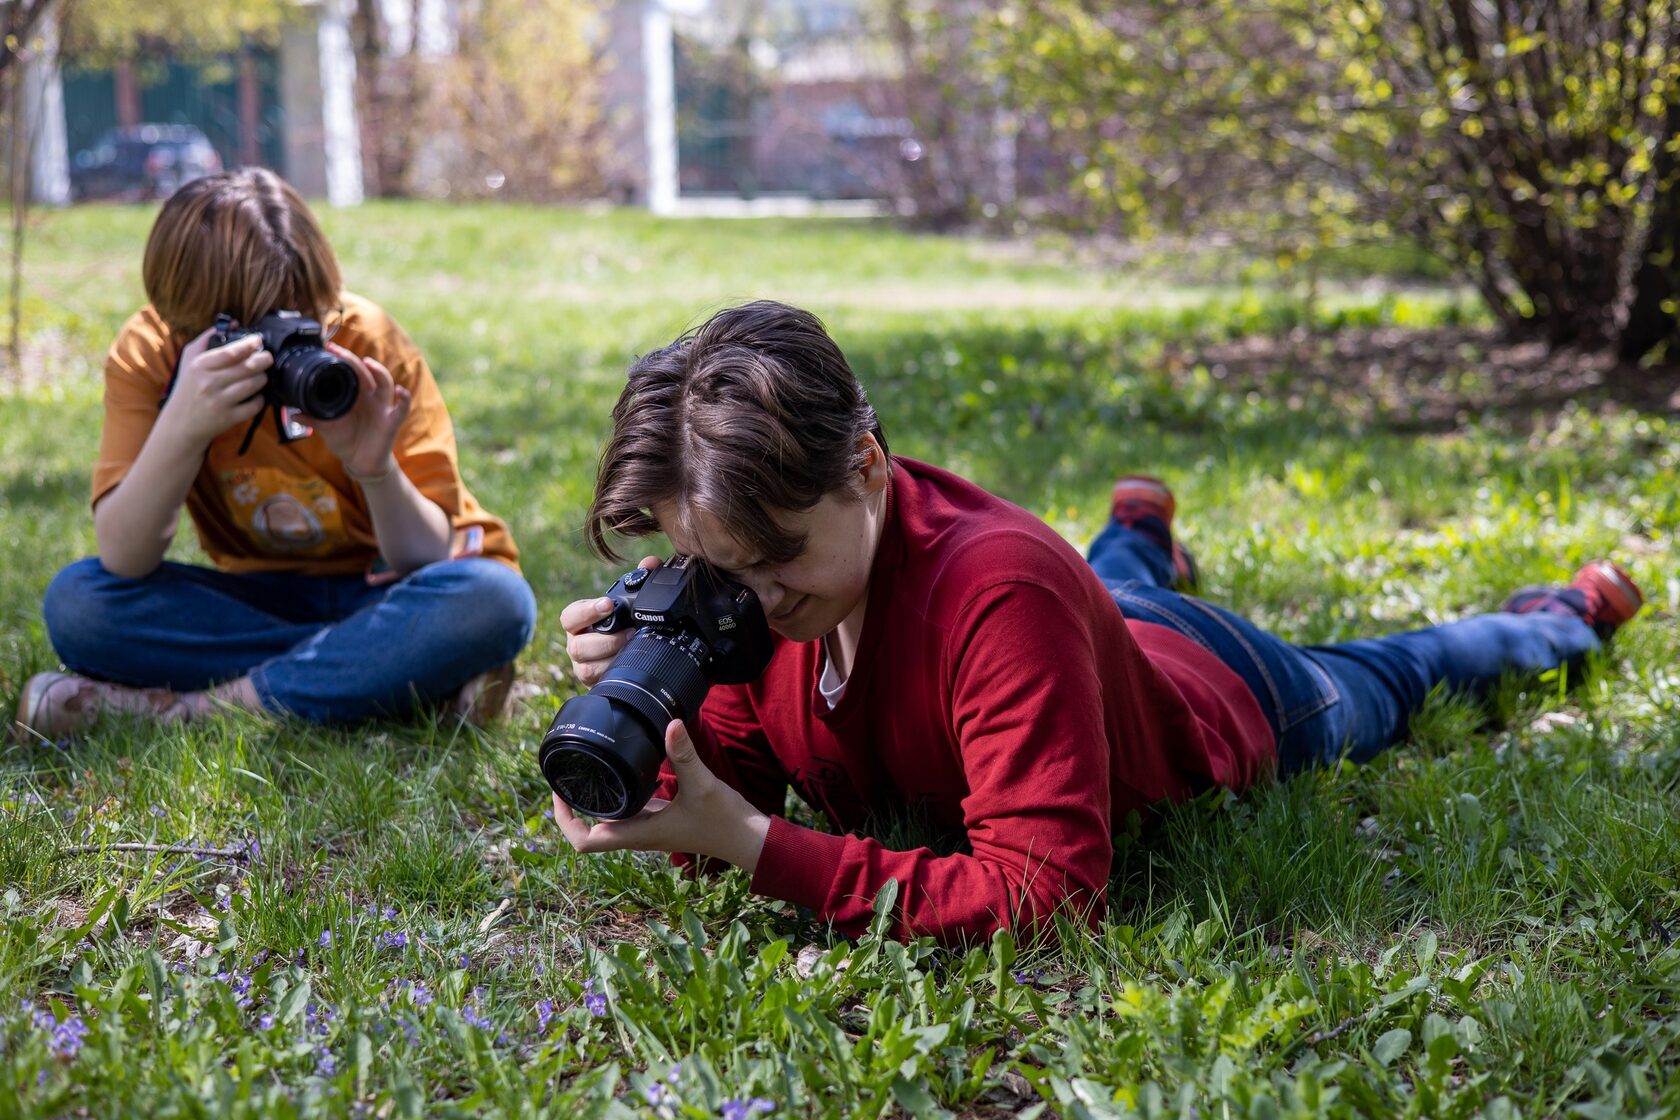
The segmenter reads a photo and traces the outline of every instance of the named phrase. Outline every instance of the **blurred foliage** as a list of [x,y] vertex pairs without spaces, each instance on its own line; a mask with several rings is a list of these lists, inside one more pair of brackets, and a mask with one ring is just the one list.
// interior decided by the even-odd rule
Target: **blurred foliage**
[[464,28],[459,51],[439,66],[441,124],[459,138],[467,154],[458,190],[462,193],[505,192],[508,196],[535,201],[596,195],[606,150],[596,45],[604,39],[600,6],[588,0],[484,0],[475,7]]
[[415,26],[419,6],[411,0],[403,17],[400,5],[377,0],[359,0],[352,23],[361,79],[358,92],[375,193],[390,196],[473,197],[495,195],[533,202],[599,196],[609,164],[598,49],[605,39],[603,6],[591,0],[487,0],[461,8],[450,51],[427,50],[397,28]]
[[1047,0],[994,6],[978,50],[1025,114],[1042,119],[1065,170],[1065,186],[1088,203],[1080,218],[1142,237],[1160,231],[1216,231],[1298,263],[1329,247],[1409,236],[1455,265],[1507,329],[1542,331],[1552,343],[1618,344],[1625,358],[1639,358],[1677,342],[1676,301],[1680,289],[1680,17],[1671,0],[1550,0],[1522,5],[1505,0],[1281,0],[1263,5],[1217,0]]
[[86,66],[154,54],[161,45],[177,56],[208,57],[232,52],[252,41],[269,41],[276,37],[287,20],[296,17],[298,6],[288,0],[61,0],[64,50]]

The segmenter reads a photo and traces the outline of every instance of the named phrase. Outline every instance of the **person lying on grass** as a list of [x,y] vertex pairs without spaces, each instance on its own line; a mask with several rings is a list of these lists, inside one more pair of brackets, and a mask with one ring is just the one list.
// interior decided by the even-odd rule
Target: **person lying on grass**
[[[631,366],[602,456],[587,530],[594,548],[612,558],[608,536],[657,533],[756,591],[775,638],[769,668],[753,684],[713,687],[693,726],[670,724],[658,799],[635,818],[591,823],[555,798],[554,813],[569,842],[584,853],[636,848],[714,857],[749,871],[754,891],[802,905],[847,935],[867,927],[877,891],[897,879],[896,934],[962,942],[1004,927],[1038,926],[1060,911],[1094,922],[1103,904],[1116,831],[1129,813],[1219,787],[1241,792],[1266,778],[1349,757],[1363,762],[1404,737],[1409,717],[1437,685],[1474,690],[1513,670],[1541,671],[1587,655],[1641,607],[1641,592],[1608,560],[1586,565],[1567,588],[1527,588],[1497,613],[1399,635],[1332,646],[1296,647],[1173,587],[1195,585],[1195,566],[1173,538],[1174,496],[1155,478],[1127,476],[1114,485],[1112,516],[1084,558],[1037,517],[940,468],[888,453],[887,437],[844,355],[812,314],[762,301],[728,310]],[[561,616],[579,681],[597,682],[628,637],[590,631],[612,606],[598,597],[570,603]],[[857,832],[909,812],[963,841],[956,853],[895,849]],[[789,785],[838,830],[834,835],[793,824],[780,815]]]
[[[104,429],[91,485],[97,554],[60,570],[46,591],[42,612],[50,640],[70,673],[38,673],[23,688],[17,719],[21,734],[56,740],[83,731],[104,712],[129,712],[167,722],[195,719],[224,705],[324,721],[348,721],[453,700],[462,716],[479,721],[497,713],[512,681],[511,662],[533,633],[536,602],[517,566],[517,549],[503,522],[481,509],[460,479],[451,420],[424,357],[391,318],[373,302],[343,290],[335,256],[302,198],[270,170],[241,169],[187,183],[162,206],[145,249],[143,272],[148,301],[124,326],[106,358]],[[341,359],[338,408],[352,390],[356,403],[336,419],[320,420],[264,400],[275,357],[256,333],[210,347],[219,313],[248,326],[280,310],[298,312],[321,323],[330,353]],[[184,503],[214,569],[164,561]]]

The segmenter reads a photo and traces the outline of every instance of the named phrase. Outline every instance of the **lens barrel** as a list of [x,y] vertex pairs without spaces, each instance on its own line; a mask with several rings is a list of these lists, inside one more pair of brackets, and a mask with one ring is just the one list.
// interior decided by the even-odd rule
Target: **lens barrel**
[[706,644],[687,627],[655,626],[638,630],[599,683],[588,693],[565,702],[540,745],[539,761],[549,784],[570,807],[599,819],[622,819],[639,813],[651,797],[664,756],[664,731],[671,719],[693,720],[709,688],[704,668],[708,654]]
[[352,410],[359,394],[359,382],[354,370],[347,363],[330,352],[313,346],[282,349],[276,357],[270,383],[280,403],[297,409],[312,418],[323,420],[336,419]]
[[625,702],[592,692],[565,702],[540,747],[540,766],[551,787],[571,808],[599,819],[623,819],[640,811],[651,797],[663,757],[663,727],[656,728],[641,713]]

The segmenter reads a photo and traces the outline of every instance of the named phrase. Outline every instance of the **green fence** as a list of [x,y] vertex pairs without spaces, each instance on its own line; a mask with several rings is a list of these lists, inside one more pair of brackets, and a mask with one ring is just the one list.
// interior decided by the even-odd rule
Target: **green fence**
[[[137,65],[141,122],[192,125],[203,131],[220,155],[225,166],[239,166],[244,148],[243,125],[239,115],[238,60],[230,59],[201,64],[161,61]],[[110,70],[83,68],[67,61],[62,75],[68,149],[72,156],[95,145],[104,133],[118,125],[116,78]],[[262,163],[284,174],[283,115],[279,94],[278,60],[272,50],[256,50],[250,53],[255,63],[259,95],[256,146]]]

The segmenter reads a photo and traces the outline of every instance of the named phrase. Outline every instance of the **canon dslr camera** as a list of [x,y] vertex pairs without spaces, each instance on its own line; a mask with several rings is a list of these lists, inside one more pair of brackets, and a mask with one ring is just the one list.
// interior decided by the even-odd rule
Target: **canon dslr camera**
[[616,606],[612,614],[593,627],[603,633],[639,628],[601,679],[587,694],[569,699],[558,712],[540,746],[539,761],[546,779],[565,804],[597,819],[622,819],[640,812],[651,797],[664,756],[664,730],[671,720],[693,721],[712,683],[746,683],[761,676],[771,657],[771,634],[755,593],[687,555],[678,554],[653,571],[638,568],[622,576],[607,593]]
[[352,410],[360,391],[357,375],[349,364],[325,348],[320,323],[290,309],[267,314],[250,327],[236,327],[232,316],[218,314],[208,348],[219,347],[253,334],[262,336],[263,348],[274,356],[263,393],[268,405],[291,407],[314,419],[334,420]]

